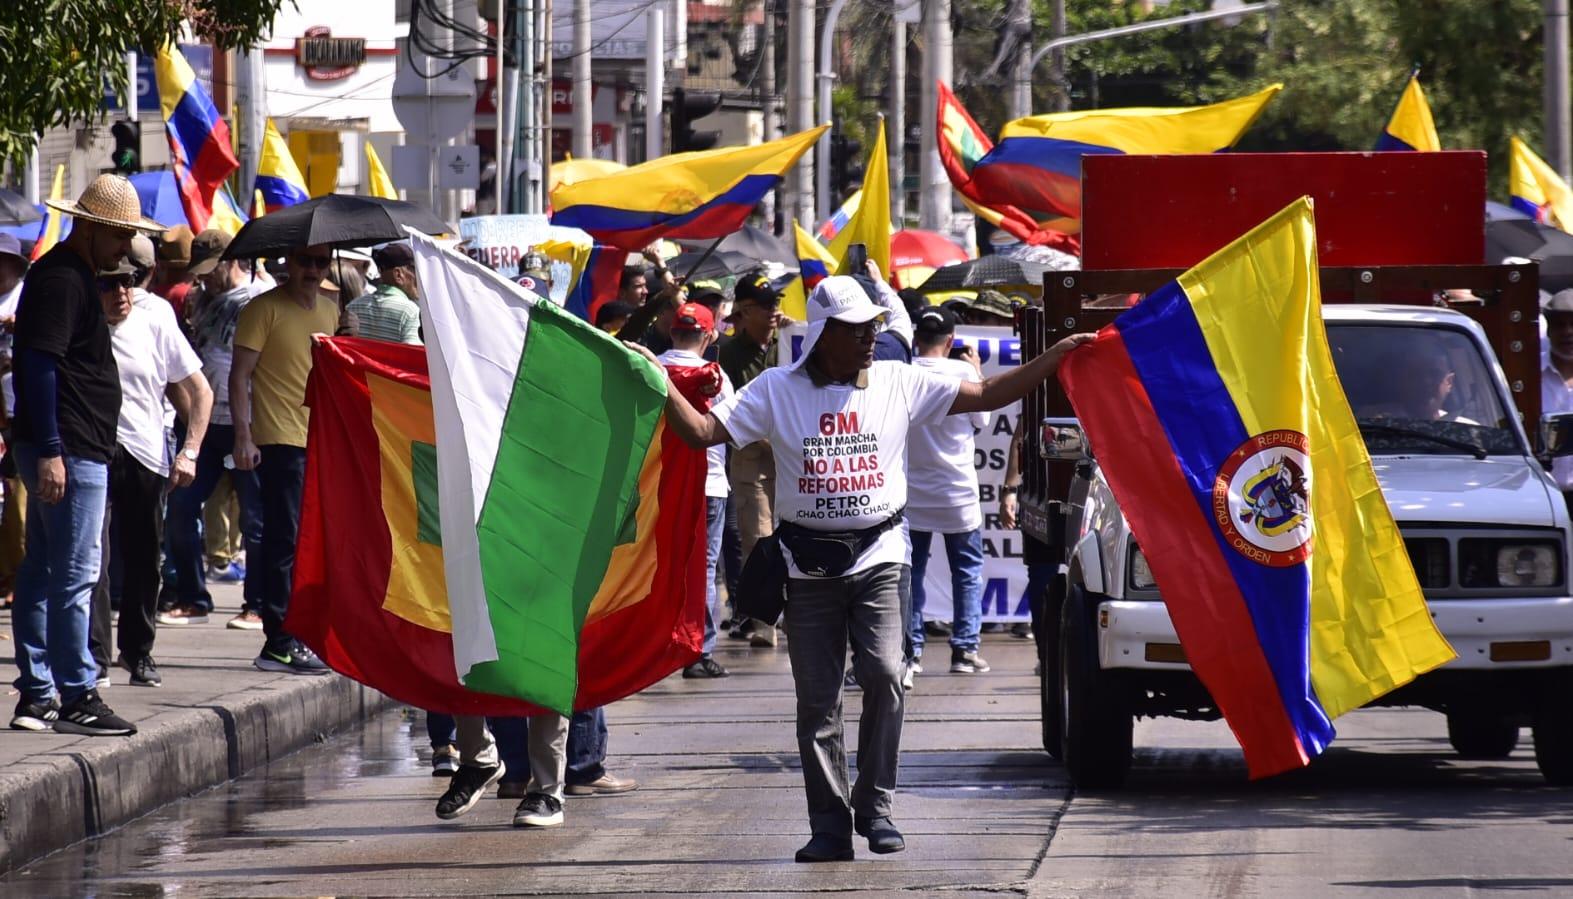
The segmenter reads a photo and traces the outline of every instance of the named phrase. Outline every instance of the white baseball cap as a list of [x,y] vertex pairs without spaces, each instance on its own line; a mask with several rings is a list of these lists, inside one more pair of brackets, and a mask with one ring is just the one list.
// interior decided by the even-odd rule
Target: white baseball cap
[[792,367],[799,367],[807,359],[825,327],[825,322],[831,319],[851,324],[861,324],[881,318],[887,313],[885,309],[873,303],[861,285],[851,276],[831,276],[823,279],[814,287],[807,301],[807,331],[801,355]]

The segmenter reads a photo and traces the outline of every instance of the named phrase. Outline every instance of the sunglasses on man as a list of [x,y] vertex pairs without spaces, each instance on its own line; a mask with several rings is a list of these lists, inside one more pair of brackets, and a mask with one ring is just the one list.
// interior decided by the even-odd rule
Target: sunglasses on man
[[98,288],[101,293],[119,289],[130,289],[135,283],[135,276],[131,274],[113,276],[100,276],[97,280]]

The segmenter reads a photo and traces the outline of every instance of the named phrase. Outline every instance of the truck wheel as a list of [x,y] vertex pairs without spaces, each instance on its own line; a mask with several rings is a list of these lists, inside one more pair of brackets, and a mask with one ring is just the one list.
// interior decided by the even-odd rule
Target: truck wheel
[[1060,630],[1060,649],[1063,762],[1074,785],[1084,790],[1117,789],[1122,786],[1131,764],[1133,719],[1122,694],[1099,666],[1095,622],[1097,600],[1077,586],[1070,587],[1063,608]]
[[1533,727],[1533,738],[1536,762],[1547,783],[1557,786],[1573,786],[1573,720],[1562,707],[1554,709],[1543,708],[1535,717]]
[[1453,712],[1447,715],[1447,726],[1449,742],[1463,759],[1496,760],[1507,758],[1518,743],[1519,727],[1489,715]]

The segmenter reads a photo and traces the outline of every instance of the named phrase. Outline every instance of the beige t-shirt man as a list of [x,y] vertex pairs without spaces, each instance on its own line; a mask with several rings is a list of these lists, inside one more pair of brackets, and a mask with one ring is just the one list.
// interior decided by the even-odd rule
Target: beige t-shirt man
[[240,313],[234,337],[234,346],[255,351],[260,355],[251,380],[252,441],[256,445],[289,445],[303,448],[307,445],[308,410],[304,405],[306,385],[311,368],[311,336],[316,333],[333,334],[338,323],[339,309],[332,299],[319,295],[311,310],[304,309],[281,289],[276,288],[250,301]]

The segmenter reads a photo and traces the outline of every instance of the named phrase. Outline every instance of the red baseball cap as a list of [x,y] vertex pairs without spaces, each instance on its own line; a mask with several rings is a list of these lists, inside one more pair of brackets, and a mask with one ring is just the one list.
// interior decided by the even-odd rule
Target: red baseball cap
[[714,317],[710,310],[701,304],[689,302],[680,305],[677,309],[671,325],[671,330],[693,332],[714,330]]

